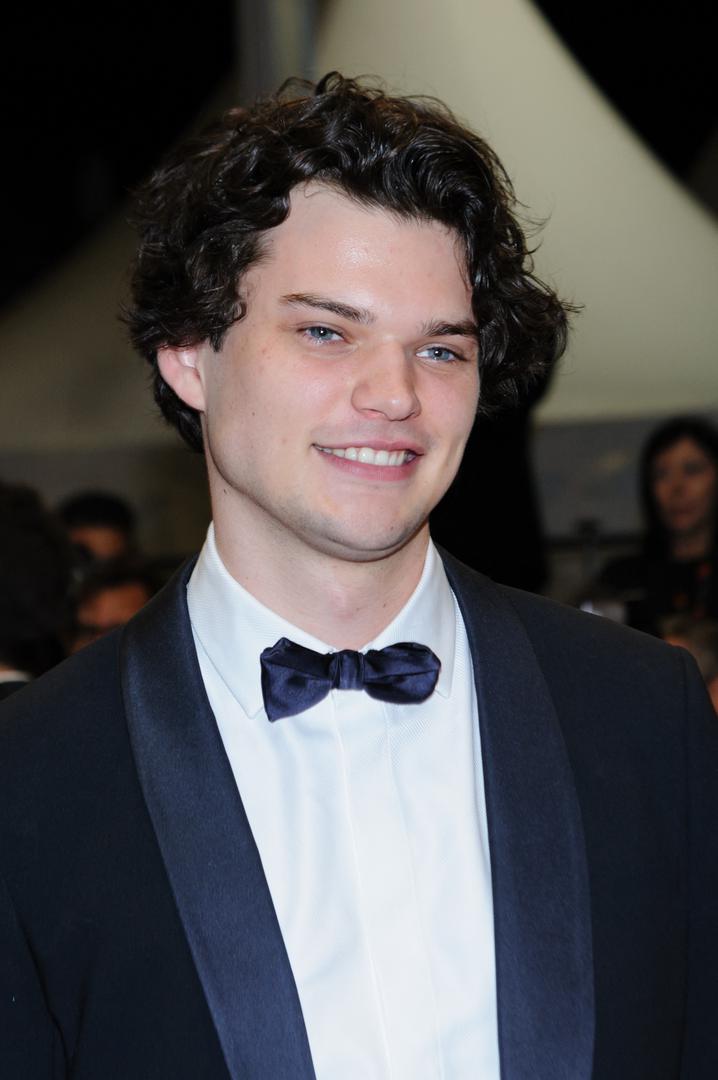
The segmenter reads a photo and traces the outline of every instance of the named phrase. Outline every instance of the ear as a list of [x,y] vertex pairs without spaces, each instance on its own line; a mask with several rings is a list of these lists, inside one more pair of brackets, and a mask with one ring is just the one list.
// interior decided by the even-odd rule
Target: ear
[[201,371],[200,346],[178,347],[165,346],[158,349],[157,356],[158,367],[165,381],[185,404],[201,412],[205,411],[205,397]]

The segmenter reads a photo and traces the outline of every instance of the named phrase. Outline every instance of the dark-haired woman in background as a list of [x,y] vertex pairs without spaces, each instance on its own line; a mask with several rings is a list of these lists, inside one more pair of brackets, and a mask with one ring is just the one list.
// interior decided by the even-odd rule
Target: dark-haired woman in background
[[641,555],[616,560],[606,565],[600,577],[600,585],[624,601],[627,621],[633,627],[659,634],[659,620],[668,615],[680,613],[696,619],[718,616],[718,430],[708,422],[697,418],[677,418],[664,424],[653,432],[643,450],[640,469],[640,491],[646,526]]

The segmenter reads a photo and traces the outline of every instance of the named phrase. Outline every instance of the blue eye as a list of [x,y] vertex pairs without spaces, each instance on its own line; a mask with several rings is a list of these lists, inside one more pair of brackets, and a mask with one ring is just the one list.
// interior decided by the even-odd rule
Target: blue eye
[[307,335],[312,341],[321,342],[339,340],[340,336],[337,332],[325,326],[320,325],[316,325],[305,328],[303,333]]
[[445,363],[463,359],[460,355],[453,350],[442,346],[433,345],[426,347],[418,352],[419,356],[440,362]]

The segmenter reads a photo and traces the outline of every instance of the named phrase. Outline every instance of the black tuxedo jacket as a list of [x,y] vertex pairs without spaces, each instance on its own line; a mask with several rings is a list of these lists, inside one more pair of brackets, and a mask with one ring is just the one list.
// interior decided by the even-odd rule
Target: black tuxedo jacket
[[29,681],[28,679],[22,679],[3,682],[0,682],[0,702],[19,690],[25,687]]
[[[0,1075],[5,1080],[256,1080],[310,1080],[314,1073],[298,996],[260,861],[201,680],[186,609],[184,572],[125,628],[92,646],[9,700],[0,711]],[[717,728],[693,665],[681,651],[547,601],[493,585],[447,558],[446,565],[464,616],[474,657],[492,864],[501,1080],[713,1080],[718,1074]]]

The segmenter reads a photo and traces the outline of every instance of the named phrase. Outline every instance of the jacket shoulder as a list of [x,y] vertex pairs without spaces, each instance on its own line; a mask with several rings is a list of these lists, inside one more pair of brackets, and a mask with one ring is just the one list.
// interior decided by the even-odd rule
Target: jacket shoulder
[[448,556],[444,556],[446,569],[467,622],[479,618],[495,620],[505,626],[512,625],[514,633],[525,633],[548,682],[563,677],[572,686],[615,688],[624,683],[635,690],[640,686],[656,686],[665,680],[674,689],[683,686],[685,660],[692,670],[693,662],[684,652],[651,636],[598,615],[587,613],[538,595],[495,583]]
[[595,661],[604,656],[608,659],[624,656],[635,662],[665,662],[666,658],[675,654],[675,650],[657,638],[614,621],[603,616],[585,612],[547,598],[528,593],[506,586],[494,586],[518,615],[532,639],[542,640],[572,652],[589,649]]
[[101,735],[110,745],[112,731],[124,722],[119,666],[119,632],[114,632],[66,660],[1,703],[0,712],[0,785],[22,782],[20,778],[42,774],[45,765],[54,771],[61,768],[64,759],[78,761],[89,751],[101,753]]
[[189,622],[184,609],[184,591],[194,560],[189,560],[160,591],[126,626],[112,632],[72,656],[0,704],[0,742],[30,742],[60,735],[59,726],[65,734],[79,737],[84,727],[91,731],[99,719],[109,722],[112,717],[124,717],[122,693],[123,644],[129,633],[137,642],[137,649],[148,650],[159,646],[175,648],[173,643],[178,633],[190,640]]

